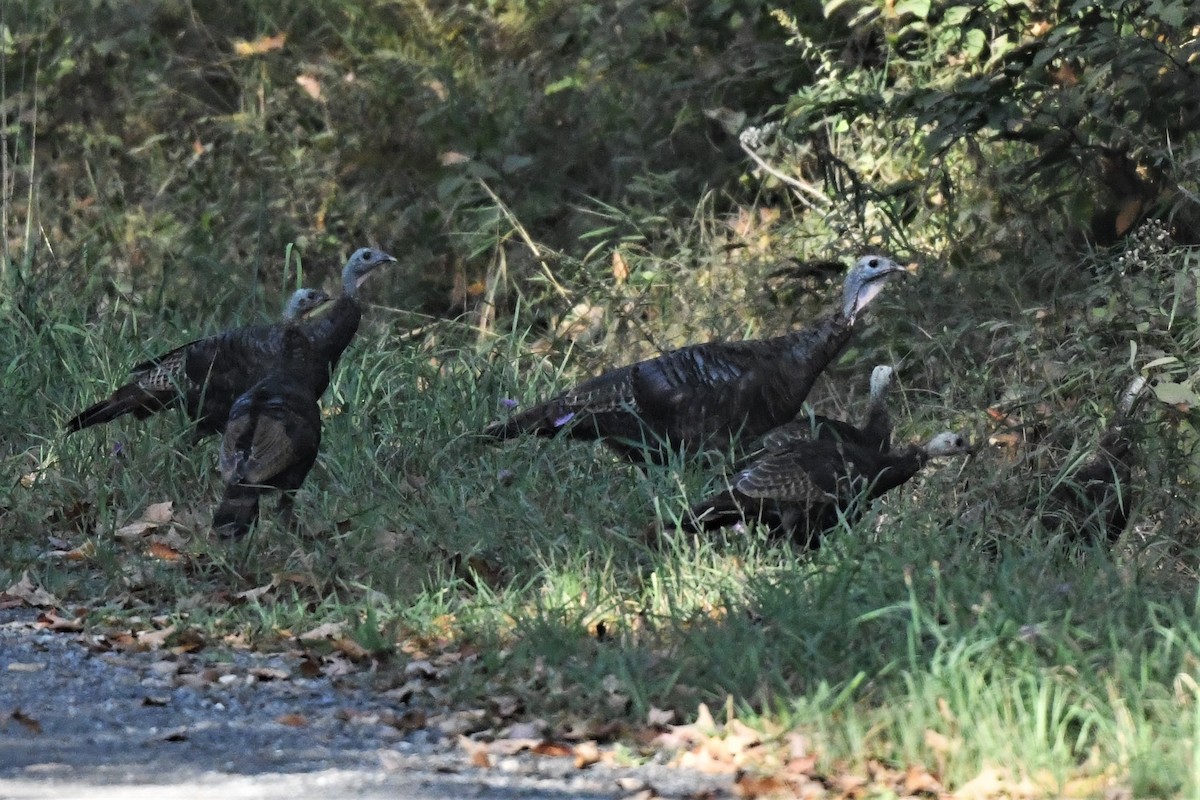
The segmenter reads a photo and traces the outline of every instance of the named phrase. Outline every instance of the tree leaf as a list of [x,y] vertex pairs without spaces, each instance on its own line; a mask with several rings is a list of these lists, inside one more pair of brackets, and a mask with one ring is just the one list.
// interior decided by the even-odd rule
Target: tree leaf
[[1184,383],[1163,381],[1153,386],[1158,401],[1171,405],[1184,404],[1193,406],[1200,405],[1200,399],[1189,385]]
[[931,5],[931,0],[901,0],[895,4],[895,12],[897,16],[903,16],[909,14],[919,19],[923,20],[927,19]]

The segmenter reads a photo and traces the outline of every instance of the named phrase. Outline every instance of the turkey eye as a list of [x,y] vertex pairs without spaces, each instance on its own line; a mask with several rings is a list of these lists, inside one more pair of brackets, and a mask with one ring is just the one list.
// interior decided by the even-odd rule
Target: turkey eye
[[365,252],[362,257],[364,261],[370,261],[372,258],[372,254],[369,252]]
[[877,259],[872,259],[868,262],[868,266],[872,268],[876,268],[880,265]]

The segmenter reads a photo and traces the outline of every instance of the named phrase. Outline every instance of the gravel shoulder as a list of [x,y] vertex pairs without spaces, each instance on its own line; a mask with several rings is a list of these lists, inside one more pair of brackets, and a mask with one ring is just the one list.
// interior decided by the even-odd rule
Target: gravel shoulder
[[[578,770],[570,758],[536,756],[524,753],[494,758],[490,767],[477,766],[454,740],[431,728],[405,732],[381,721],[408,710],[365,690],[339,687],[326,677],[270,679],[273,674],[297,675],[297,658],[240,651],[163,659],[162,654],[95,652],[77,634],[45,631],[34,626],[35,610],[11,609],[0,612],[0,798],[209,798],[231,800],[246,798],[414,798],[425,800],[472,797],[559,800],[566,798],[722,798],[732,796],[731,779],[652,764],[628,768],[598,764]],[[179,684],[180,669],[191,675],[217,668],[220,677]]]

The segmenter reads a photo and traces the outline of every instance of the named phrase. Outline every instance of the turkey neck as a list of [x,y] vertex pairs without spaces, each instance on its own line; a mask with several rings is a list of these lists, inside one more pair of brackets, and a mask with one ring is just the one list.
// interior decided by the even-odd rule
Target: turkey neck
[[777,355],[771,378],[762,382],[763,399],[767,412],[761,420],[765,423],[758,431],[751,431],[748,435],[759,435],[792,419],[799,413],[817,377],[842,352],[849,340],[853,329],[851,323],[839,312],[811,327],[770,340],[771,346],[766,349],[776,351]]
[[911,446],[902,452],[880,456],[880,467],[872,483],[868,494],[872,498],[876,498],[905,483],[926,465],[930,458],[923,446]]
[[362,308],[357,296],[358,288],[358,279],[348,271],[343,277],[343,293],[334,303],[330,311],[312,324],[308,331],[315,347],[327,364],[330,371],[335,367],[341,355],[353,339],[361,322]]

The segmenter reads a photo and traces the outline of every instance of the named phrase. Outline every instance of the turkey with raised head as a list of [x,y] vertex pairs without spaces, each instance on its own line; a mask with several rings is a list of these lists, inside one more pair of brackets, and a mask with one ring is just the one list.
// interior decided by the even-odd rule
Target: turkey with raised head
[[260,496],[273,489],[281,490],[280,509],[290,516],[295,493],[301,486],[316,460],[321,440],[321,417],[317,396],[312,391],[311,378],[282,373],[273,373],[260,381],[236,400],[231,409],[222,442],[219,467],[226,486],[222,500],[213,517],[213,528],[222,537],[231,538],[245,535],[258,517]]
[[942,432],[924,444],[887,452],[832,439],[797,439],[782,448],[767,452],[737,474],[729,489],[693,506],[681,526],[685,532],[709,530],[755,520],[769,527],[773,535],[786,535],[802,546],[816,547],[822,532],[835,526],[841,517],[853,521],[863,513],[867,502],[909,481],[933,458],[971,453],[969,442],[962,434]]
[[796,417],[816,378],[842,351],[851,337],[856,316],[876,297],[888,280],[906,270],[883,255],[861,257],[844,279],[842,305],[837,311],[806,329],[769,339],[732,342],[716,341],[684,347],[644,361],[605,372],[557,396],[484,429],[485,435],[505,439],[527,434],[542,436],[564,435],[579,440],[601,440],[630,460],[663,463],[671,451],[693,452],[748,442]]
[[845,442],[883,453],[891,450],[892,430],[891,417],[886,402],[888,392],[894,381],[894,368],[888,365],[878,365],[873,369],[870,380],[868,411],[860,428],[850,423],[803,411],[794,420],[766,433],[762,441],[763,448],[768,451],[782,449],[801,439],[829,439]]
[[221,431],[234,399],[270,370],[275,368],[284,348],[285,334],[331,298],[319,289],[303,288],[291,294],[282,323],[241,327],[192,341],[161,355],[135,365],[131,371],[132,380],[116,390],[107,398],[87,408],[70,419],[65,426],[68,434],[97,424],[106,423],[131,412],[139,421],[165,409],[183,405],[196,424],[195,432],[197,439]]
[[1054,475],[1043,476],[1039,484],[1052,486],[1041,508],[1040,518],[1043,525],[1050,530],[1061,531],[1074,539],[1085,537],[1095,541],[1116,542],[1128,524],[1132,500],[1131,467],[1134,444],[1129,428],[1131,414],[1145,395],[1146,378],[1139,376],[1132,380],[1120,397],[1113,420],[1101,436],[1093,456],[1077,468],[1067,465]]
[[382,251],[364,247],[355,251],[345,265],[342,274],[342,294],[327,311],[305,323],[304,328],[318,356],[326,365],[324,384],[318,386],[317,396],[323,393],[340,358],[357,333],[362,317],[362,305],[358,297],[358,289],[371,273],[381,265],[397,262],[396,258]]

